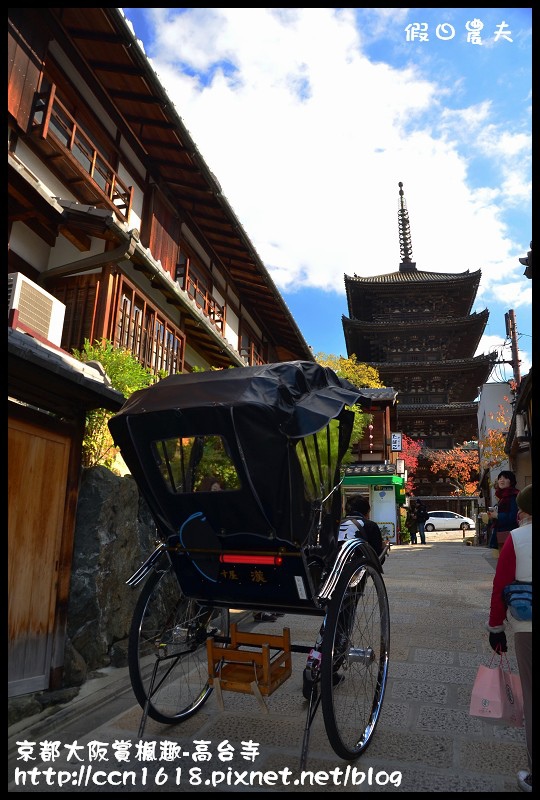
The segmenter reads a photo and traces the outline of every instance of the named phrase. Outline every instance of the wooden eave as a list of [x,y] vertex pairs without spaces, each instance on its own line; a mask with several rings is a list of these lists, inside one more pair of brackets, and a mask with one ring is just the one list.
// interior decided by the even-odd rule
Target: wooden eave
[[41,184],[21,163],[13,154],[8,153],[8,224],[22,221],[51,247],[55,245],[62,219],[63,208],[53,198],[47,195]]
[[459,402],[448,404],[399,404],[399,417],[422,417],[432,416],[459,417],[471,415],[477,416],[478,411],[478,402],[470,401],[472,402]]
[[79,417],[82,412],[97,408],[104,408],[111,411],[118,411],[126,400],[122,394],[108,385],[99,377],[89,377],[92,370],[65,352],[42,345],[30,336],[8,327],[8,376],[9,396],[20,402],[73,420]]
[[397,321],[382,320],[372,321],[364,321],[341,316],[348,353],[355,353],[360,360],[373,360],[373,341],[379,346],[382,341],[402,335],[406,336],[413,332],[421,336],[448,332],[447,358],[461,358],[476,350],[484,331],[489,318],[489,311],[486,309],[480,312],[457,318],[439,318],[415,316]]
[[451,382],[452,393],[456,395],[456,402],[471,402],[478,394],[479,387],[486,383],[492,370],[496,354],[491,354],[487,356],[481,356],[471,359],[458,359],[450,361],[432,362],[404,362],[397,364],[385,364],[370,363],[379,373],[381,381],[399,388],[401,384],[400,376],[409,376],[428,377],[436,372]]
[[[474,372],[483,373],[485,370],[489,374],[497,357],[497,353],[491,353],[486,355],[480,355],[472,358],[456,359],[435,362],[425,361],[400,361],[399,363],[379,362],[370,362],[370,365],[380,371],[391,372],[398,374],[411,374],[412,371],[415,375],[433,374],[434,370],[443,374],[455,373]],[[487,378],[482,383],[486,382]]]

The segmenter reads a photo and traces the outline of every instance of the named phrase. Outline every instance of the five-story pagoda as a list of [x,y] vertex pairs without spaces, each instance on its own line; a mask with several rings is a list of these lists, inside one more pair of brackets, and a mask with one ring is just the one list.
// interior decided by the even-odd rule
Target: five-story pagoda
[[[382,382],[398,391],[398,430],[423,443],[428,449],[449,449],[478,437],[477,401],[480,386],[488,381],[497,354],[474,356],[489,317],[489,312],[471,313],[481,278],[481,270],[450,273],[418,270],[412,256],[410,224],[401,181],[399,187],[399,231],[401,262],[397,271],[370,277],[344,276],[349,315],[342,318],[348,357],[355,354],[358,360],[377,368]],[[435,482],[437,476],[422,468],[420,461],[415,494],[438,496],[451,494],[452,486]]]

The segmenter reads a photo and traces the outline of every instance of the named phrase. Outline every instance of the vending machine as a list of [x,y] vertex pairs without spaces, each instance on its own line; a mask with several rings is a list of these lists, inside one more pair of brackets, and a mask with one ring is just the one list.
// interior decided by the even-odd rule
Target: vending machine
[[371,508],[370,519],[378,524],[382,534],[383,541],[387,540],[391,543],[397,543],[398,522],[399,508],[396,502],[396,496],[395,485],[382,483],[370,486],[370,495],[369,499]]
[[343,484],[345,508],[347,498],[358,493],[366,495],[370,504],[370,519],[378,523],[384,539],[393,544],[399,543],[400,518],[399,513],[399,508],[405,501],[405,478],[396,474],[366,475],[357,473],[362,469],[361,465],[351,465],[346,468]]

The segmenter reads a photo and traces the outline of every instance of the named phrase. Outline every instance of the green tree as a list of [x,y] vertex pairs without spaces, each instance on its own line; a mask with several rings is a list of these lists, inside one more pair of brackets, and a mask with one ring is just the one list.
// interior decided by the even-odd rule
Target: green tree
[[377,369],[361,362],[358,362],[355,354],[347,358],[340,356],[317,353],[314,358],[319,364],[329,367],[340,377],[349,381],[359,388],[383,388],[384,384],[381,383],[379,374]]
[[[316,361],[323,366],[330,367],[339,377],[349,381],[358,388],[383,388],[378,371],[374,368],[364,363],[358,362],[355,353],[348,358],[321,353],[317,353],[315,357]],[[364,413],[360,406],[355,405],[351,408],[355,413],[355,418],[351,440],[351,444],[358,442],[363,436],[366,426],[372,422],[372,415]],[[350,450],[343,460],[345,464],[352,459],[352,453]]]
[[[114,389],[120,391],[126,399],[136,390],[146,388],[166,374],[161,372],[157,377],[141,364],[128,349],[115,348],[111,342],[106,340],[102,342],[96,341],[92,345],[86,338],[82,351],[74,350],[72,355],[82,362],[96,361],[102,365]],[[89,410],[86,416],[86,423],[82,449],[82,466],[87,467],[102,465],[112,469],[119,451],[115,446],[108,427],[108,421],[115,413],[102,408]]]
[[410,543],[411,537],[410,532],[407,525],[407,509],[402,506],[399,508],[400,524],[400,538],[402,544],[406,544]]

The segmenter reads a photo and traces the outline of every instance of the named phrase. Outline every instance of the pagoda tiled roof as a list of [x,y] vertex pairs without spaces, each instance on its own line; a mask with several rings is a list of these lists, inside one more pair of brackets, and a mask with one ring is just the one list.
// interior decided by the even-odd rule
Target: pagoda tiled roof
[[445,273],[425,271],[419,271],[415,269],[401,270],[390,273],[364,277],[357,275],[345,277],[345,287],[349,315],[352,319],[375,316],[388,317],[387,314],[374,313],[373,306],[380,307],[383,298],[409,298],[408,307],[414,307],[414,300],[436,298],[438,305],[447,312],[446,317],[470,315],[480,283],[481,270],[472,272],[468,270],[460,273]]
[[[403,390],[402,383],[410,374],[422,379],[435,375],[444,376],[449,384],[449,389],[452,394],[452,404],[462,402],[466,403],[471,402],[476,398],[480,386],[487,382],[493,368],[493,364],[497,357],[496,353],[481,355],[474,358],[439,361],[413,361],[394,363],[376,363],[370,362],[370,366],[378,370],[381,381],[393,385],[400,393],[409,394]],[[402,407],[402,402],[398,394],[400,412]]]
[[470,402],[461,402],[442,404],[399,404],[399,412],[400,416],[412,414],[423,415],[430,413],[443,414],[446,416],[458,416],[467,413],[472,413],[476,414],[478,409],[478,404],[475,400]]
[[437,335],[447,337],[445,353],[447,359],[469,357],[476,349],[480,341],[489,317],[489,311],[486,309],[482,312],[456,318],[448,317],[439,317],[435,320],[429,316],[413,315],[398,320],[392,319],[363,320],[342,316],[342,325],[348,352],[355,352],[359,360],[375,363],[381,356],[385,342],[398,336],[406,337],[411,334],[432,336],[435,332],[434,325],[436,324]]
[[490,353],[476,356],[472,358],[456,359],[441,361],[402,361],[394,363],[392,362],[370,362],[370,366],[380,371],[382,370],[399,372],[403,370],[421,372],[437,370],[447,372],[453,369],[460,369],[467,368],[472,369],[486,367],[490,367],[497,358],[497,353]]
[[481,271],[477,270],[473,272],[469,270],[459,273],[441,273],[417,270],[403,271],[398,271],[393,272],[380,275],[368,276],[363,277],[355,274],[352,276],[345,275],[345,282],[349,282],[380,285],[387,284],[408,284],[445,283],[454,283],[463,281],[472,283],[480,281]]
[[[373,329],[379,330],[382,329],[391,334],[402,328],[420,329],[423,326],[433,329],[434,319],[428,316],[423,317],[419,316],[409,316],[405,319],[397,319],[364,320],[356,318],[352,318],[342,315],[343,324],[356,329],[358,328],[367,332]],[[481,311],[457,318],[452,316],[445,317],[439,315],[435,320],[438,326],[445,324],[454,327],[468,327],[485,326],[486,322],[489,317],[489,310],[485,309]]]

